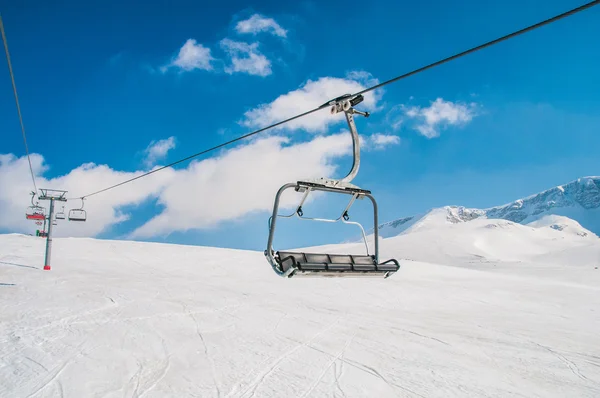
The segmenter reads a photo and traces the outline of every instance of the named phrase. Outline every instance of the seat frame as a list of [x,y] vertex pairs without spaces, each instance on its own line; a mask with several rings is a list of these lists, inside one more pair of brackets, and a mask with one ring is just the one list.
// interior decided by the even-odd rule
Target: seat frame
[[[267,248],[264,253],[272,268],[278,275],[288,278],[302,276],[337,277],[381,277],[386,278],[399,270],[400,266],[397,260],[392,259],[379,263],[378,211],[377,202],[370,192],[354,186],[348,187],[333,187],[313,182],[299,181],[298,182],[285,184],[278,190],[269,224],[269,234]],[[348,224],[353,224],[360,227],[367,252],[367,255],[332,254],[320,253],[308,253],[289,251],[273,251],[273,243],[277,217],[291,218],[295,216],[301,219],[328,222],[334,222],[341,221]],[[321,191],[345,194],[353,196],[348,204],[338,219],[311,218],[303,216],[302,206],[311,191]],[[356,199],[361,199],[365,197],[369,198],[373,206],[374,222],[374,254],[370,255],[366,235],[360,222],[349,221],[348,211]],[[298,192],[304,192],[303,197],[295,212],[288,215],[277,215],[281,194],[292,187]],[[330,261],[309,262],[307,256],[326,256]],[[348,262],[331,261],[331,257],[348,257],[352,260]],[[299,261],[294,256],[303,256],[304,261]],[[368,264],[363,260],[369,259]],[[388,265],[393,263],[395,267]]]

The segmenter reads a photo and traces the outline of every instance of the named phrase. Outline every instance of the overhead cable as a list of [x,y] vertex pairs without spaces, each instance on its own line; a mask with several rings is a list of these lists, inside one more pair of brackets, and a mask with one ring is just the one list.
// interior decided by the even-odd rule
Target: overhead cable
[[12,83],[15,100],[23,138],[26,152],[29,164],[30,171],[32,180],[34,187],[34,191],[37,195],[37,188],[31,162],[25,131],[22,115],[18,98],[16,86],[9,52],[8,45],[5,33],[1,15],[0,16],[0,29],[3,41],[7,59],[9,71]]

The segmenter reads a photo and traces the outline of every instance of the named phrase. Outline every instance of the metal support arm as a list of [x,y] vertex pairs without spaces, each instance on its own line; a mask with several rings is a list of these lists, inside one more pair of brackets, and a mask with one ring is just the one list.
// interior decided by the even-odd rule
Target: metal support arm
[[352,98],[350,95],[344,95],[326,103],[331,105],[330,113],[335,114],[340,112],[344,112],[345,116],[352,139],[353,151],[353,161],[351,169],[346,176],[340,179],[324,178],[303,180],[310,181],[331,187],[343,188],[347,187],[358,188],[350,183],[357,175],[360,165],[360,141],[353,115],[356,114],[366,117],[371,115],[367,112],[362,112],[353,108],[365,99],[361,95]]
[[351,169],[347,176],[346,176],[339,181],[349,183],[355,178],[358,172],[360,164],[360,145],[358,133],[356,127],[352,113],[349,111],[345,111],[345,115],[350,131],[352,137],[353,149],[353,164]]

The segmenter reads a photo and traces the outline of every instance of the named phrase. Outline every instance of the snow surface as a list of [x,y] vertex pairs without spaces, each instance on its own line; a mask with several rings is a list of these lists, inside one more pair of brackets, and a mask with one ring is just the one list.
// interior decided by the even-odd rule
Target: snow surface
[[[600,268],[600,238],[567,233],[578,226],[566,220],[549,220],[536,228],[501,220],[479,219],[472,222],[419,228],[410,233],[381,241],[382,259],[393,257],[401,260],[402,269],[389,279],[283,279],[274,274],[261,252],[150,243],[72,238],[54,239],[53,271],[42,271],[45,239],[13,234],[0,236],[0,396],[5,397],[425,397],[473,396],[478,397],[600,397]],[[348,244],[314,249],[361,252],[361,245]],[[556,223],[569,225],[563,230],[548,227]]]

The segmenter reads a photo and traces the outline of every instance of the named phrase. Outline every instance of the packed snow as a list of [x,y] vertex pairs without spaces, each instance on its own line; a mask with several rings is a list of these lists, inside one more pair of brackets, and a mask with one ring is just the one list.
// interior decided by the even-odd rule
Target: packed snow
[[[54,239],[52,271],[42,271],[45,239],[14,234],[0,236],[0,397],[439,397],[462,396],[485,397],[600,397],[600,239],[572,220],[555,217],[528,226],[497,219],[477,219],[467,223],[447,223],[431,218],[409,233],[381,240],[382,259],[397,258],[401,263],[400,271],[388,279],[282,278],[274,274],[261,252],[150,243],[72,238]],[[318,247],[310,250],[362,252],[359,243]]]

